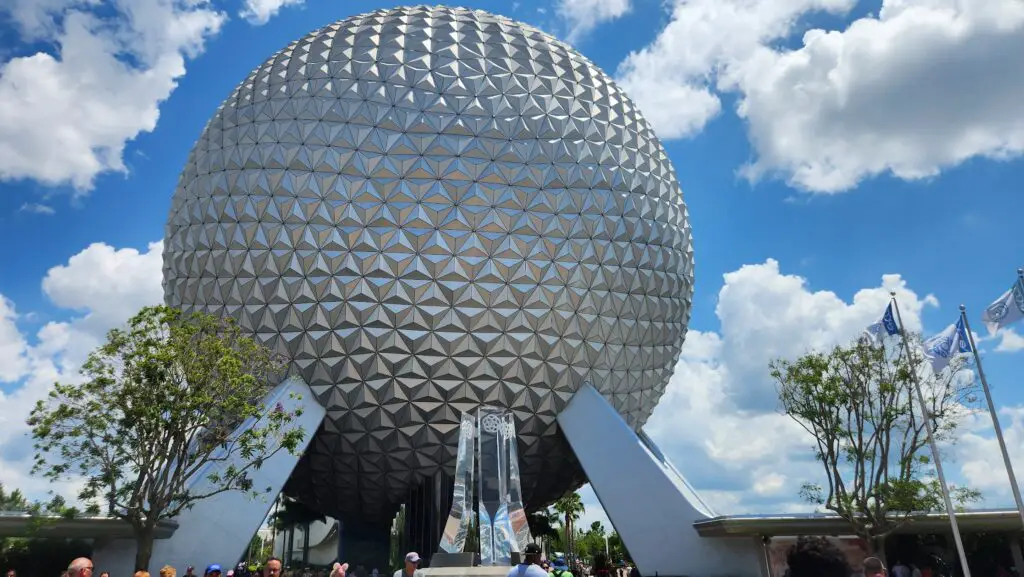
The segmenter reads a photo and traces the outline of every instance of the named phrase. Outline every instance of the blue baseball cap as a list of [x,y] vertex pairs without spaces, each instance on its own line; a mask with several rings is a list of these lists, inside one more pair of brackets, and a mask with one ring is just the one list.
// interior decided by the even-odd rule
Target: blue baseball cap
[[205,574],[208,575],[211,573],[216,572],[222,572],[221,566],[218,564],[210,564],[206,569]]

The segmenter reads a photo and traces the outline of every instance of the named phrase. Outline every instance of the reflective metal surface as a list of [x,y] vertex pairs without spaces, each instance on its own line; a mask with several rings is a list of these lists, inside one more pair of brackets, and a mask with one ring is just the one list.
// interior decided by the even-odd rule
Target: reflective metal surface
[[523,501],[531,508],[547,504],[585,480],[554,419],[581,382],[589,378],[635,428],[644,423],[665,389],[684,337],[692,294],[692,250],[685,205],[668,158],[647,122],[607,75],[570,47],[529,26],[486,13],[452,8],[417,7],[382,10],[339,21],[296,41],[258,67],[217,110],[190,155],[173,198],[163,256],[167,304],[229,316],[285,356],[328,408],[328,416],[288,489],[332,516],[388,519],[413,487],[440,470],[453,474],[461,414],[486,403],[512,409],[518,426]]
[[439,548],[442,552],[453,553],[461,553],[465,551],[466,540],[471,525],[474,512],[472,500],[475,471],[475,447],[476,429],[474,416],[467,412],[462,415],[454,480],[452,506],[447,519]]

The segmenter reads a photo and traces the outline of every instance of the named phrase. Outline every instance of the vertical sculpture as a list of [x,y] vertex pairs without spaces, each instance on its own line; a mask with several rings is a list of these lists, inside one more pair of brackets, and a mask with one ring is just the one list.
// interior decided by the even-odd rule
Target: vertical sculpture
[[481,565],[509,565],[513,552],[521,552],[531,539],[524,509],[520,484],[517,444],[513,414],[507,410],[493,407],[480,407],[475,417],[463,414],[457,458],[453,504],[440,545],[441,550],[448,553],[460,553],[464,549],[472,511],[471,489],[477,467],[477,509]]
[[475,418],[467,413],[463,413],[461,421],[459,443],[457,455],[452,506],[442,537],[440,549],[448,553],[461,553],[464,549],[473,513],[472,498],[472,492],[475,464]]

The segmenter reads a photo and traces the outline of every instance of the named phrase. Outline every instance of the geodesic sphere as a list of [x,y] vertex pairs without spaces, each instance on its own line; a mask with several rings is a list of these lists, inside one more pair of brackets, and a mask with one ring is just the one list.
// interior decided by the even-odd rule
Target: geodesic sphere
[[514,410],[519,435],[523,494],[530,509],[550,501],[584,481],[554,419],[583,381],[591,381],[634,427],[644,424],[666,387],[685,334],[692,294],[691,236],[682,194],[663,148],[635,106],[601,70],[569,46],[529,26],[483,12],[449,8],[416,7],[381,10],[339,21],[297,40],[252,72],[219,108],[192,151],[173,198],[164,252],[165,301],[172,306],[230,316],[279,353],[283,353],[329,411],[290,485],[306,500],[332,515],[386,518],[423,478],[454,467],[460,413],[482,405],[499,405]]

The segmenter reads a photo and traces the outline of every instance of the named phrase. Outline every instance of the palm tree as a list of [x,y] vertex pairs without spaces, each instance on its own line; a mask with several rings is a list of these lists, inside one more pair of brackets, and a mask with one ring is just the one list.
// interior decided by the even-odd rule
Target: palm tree
[[577,492],[573,492],[557,500],[554,505],[555,512],[556,511],[564,516],[564,523],[566,539],[567,555],[571,564],[575,556],[574,524],[586,510],[580,496]]
[[555,525],[558,523],[558,513],[548,507],[527,515],[527,520],[530,532],[535,541],[542,545],[545,555],[549,548],[550,538],[559,536]]

